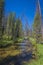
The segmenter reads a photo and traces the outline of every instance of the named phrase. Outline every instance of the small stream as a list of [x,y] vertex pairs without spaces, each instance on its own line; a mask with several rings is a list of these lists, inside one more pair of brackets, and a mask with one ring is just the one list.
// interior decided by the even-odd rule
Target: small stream
[[26,46],[29,47],[31,46],[31,42],[30,44],[27,39],[25,42],[25,39],[23,43],[20,43],[20,48],[22,52],[21,54],[14,56],[9,56],[6,58],[2,60],[4,61],[0,62],[0,65],[23,65],[21,64],[25,61],[26,62],[30,60],[31,58],[32,60],[32,52],[30,51],[31,52],[27,52]]

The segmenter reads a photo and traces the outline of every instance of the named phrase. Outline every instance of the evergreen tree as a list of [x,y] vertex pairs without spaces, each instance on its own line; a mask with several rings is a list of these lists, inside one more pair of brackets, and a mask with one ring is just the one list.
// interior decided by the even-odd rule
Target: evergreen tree
[[6,33],[8,37],[9,40],[9,37],[13,38],[14,34],[14,28],[15,18],[15,14],[14,13],[10,13],[8,16],[6,29]]
[[2,19],[3,15],[4,5],[4,0],[0,0],[0,39],[2,39]]
[[37,13],[35,17],[34,23],[33,26],[34,36],[39,43],[39,39],[42,39],[40,38],[41,36],[41,24],[40,15]]
[[25,26],[26,37],[29,37],[29,25],[27,20]]
[[11,15],[12,17],[12,38],[14,42],[15,40],[15,25],[16,19],[16,15],[12,13]]
[[22,36],[22,23],[20,19],[18,18],[16,21],[15,32],[15,37],[17,38],[21,38]]
[[40,42],[41,38],[41,16],[40,11],[39,0],[38,2],[37,9],[35,17],[33,26],[34,36],[35,37],[37,42]]

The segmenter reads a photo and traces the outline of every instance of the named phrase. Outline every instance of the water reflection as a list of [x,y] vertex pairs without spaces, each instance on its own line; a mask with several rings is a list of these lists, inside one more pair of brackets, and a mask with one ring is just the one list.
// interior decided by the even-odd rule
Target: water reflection
[[11,64],[16,65],[22,65],[23,62],[25,61],[25,62],[30,60],[32,58],[32,54],[30,53],[23,53],[20,55],[13,56],[9,56],[6,58],[2,60],[4,61],[0,62],[0,65],[13,65]]

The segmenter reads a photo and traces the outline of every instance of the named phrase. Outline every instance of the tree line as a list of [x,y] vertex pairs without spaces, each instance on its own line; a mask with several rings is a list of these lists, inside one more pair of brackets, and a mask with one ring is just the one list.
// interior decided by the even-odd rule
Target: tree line
[[[11,12],[7,15],[9,16],[6,16],[3,14],[4,10],[4,0],[0,0],[0,40],[4,39],[13,40],[14,42],[19,39],[21,38],[21,40],[24,36],[23,37],[24,32],[22,24],[22,19],[21,21],[20,17],[17,18],[15,13]],[[32,31],[31,35],[33,35],[31,37],[35,38],[37,43],[40,43],[38,42],[42,41],[42,33],[41,29],[42,25],[41,22],[42,24],[41,17],[40,13],[39,8],[36,12],[36,14],[34,18],[33,27],[31,33]],[[26,25],[26,29],[27,35],[29,38],[29,29],[27,25],[27,22]],[[39,7],[38,5],[37,8]]]

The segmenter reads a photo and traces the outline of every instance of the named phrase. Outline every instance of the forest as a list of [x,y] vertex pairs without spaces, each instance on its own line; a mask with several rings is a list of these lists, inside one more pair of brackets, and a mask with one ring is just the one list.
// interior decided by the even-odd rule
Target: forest
[[[7,15],[4,14],[5,10],[4,12],[5,4],[5,0],[0,0],[0,65],[43,65],[43,24],[41,12],[41,9],[39,0],[37,0],[36,12],[34,17],[34,21],[32,25],[32,28],[29,27],[28,21],[26,16],[24,15],[26,14],[22,14],[22,15],[17,17],[16,13],[15,12],[11,12]],[[23,26],[23,19],[22,21],[23,17],[25,21],[25,23]]]

